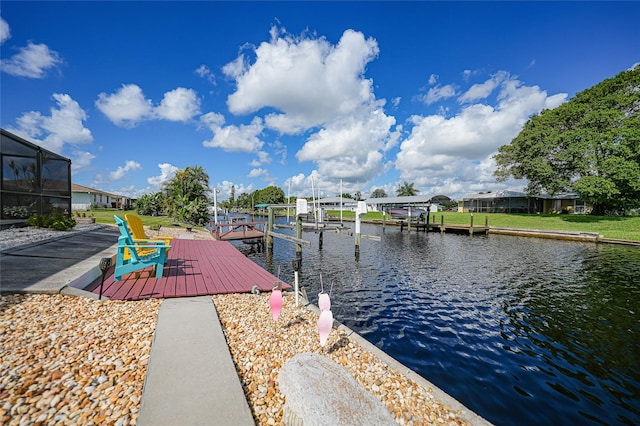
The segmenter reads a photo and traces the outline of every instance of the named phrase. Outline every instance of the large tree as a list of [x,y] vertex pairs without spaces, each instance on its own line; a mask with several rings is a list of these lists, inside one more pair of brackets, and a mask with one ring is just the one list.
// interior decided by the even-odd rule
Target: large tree
[[376,188],[378,189],[373,190],[370,196],[372,198],[386,198],[387,196],[387,194],[385,190],[381,188]]
[[414,188],[414,183],[409,183],[405,180],[402,185],[396,190],[396,194],[399,196],[416,196],[419,191],[418,189]]
[[574,98],[552,110],[545,110],[529,119],[520,133],[509,145],[502,146],[494,157],[497,163],[495,174],[500,182],[511,177],[528,180],[526,192],[533,195],[547,192],[552,194],[573,190],[585,201],[594,206],[593,213],[601,214],[606,210],[616,210],[640,206],[640,65],[600,83],[593,87],[577,94]]
[[165,197],[167,204],[167,213],[176,220],[190,224],[202,225],[208,222],[210,216],[208,210],[209,200],[208,196],[209,186],[209,178],[200,165],[193,167],[187,167],[176,172],[173,178],[165,183],[164,187]]
[[280,188],[271,184],[270,186],[259,190],[254,191],[251,195],[253,199],[254,206],[257,204],[279,204],[284,203],[285,197],[284,191]]

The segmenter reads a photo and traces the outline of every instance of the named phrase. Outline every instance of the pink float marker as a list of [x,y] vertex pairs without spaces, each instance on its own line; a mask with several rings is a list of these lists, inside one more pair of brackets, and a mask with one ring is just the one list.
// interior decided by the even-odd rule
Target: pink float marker
[[327,293],[321,292],[318,296],[318,304],[320,311],[330,310],[331,306],[330,298],[328,294]]
[[331,310],[325,310],[321,312],[318,322],[318,330],[320,338],[320,345],[323,346],[325,345],[333,324],[333,316]]
[[269,301],[271,311],[272,315],[274,321],[277,321],[283,304],[282,291],[282,286],[281,282],[277,282],[274,287],[270,296]]

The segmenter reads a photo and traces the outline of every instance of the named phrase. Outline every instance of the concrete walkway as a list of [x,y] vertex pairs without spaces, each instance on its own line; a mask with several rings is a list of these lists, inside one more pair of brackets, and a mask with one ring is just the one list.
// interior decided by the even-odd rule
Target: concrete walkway
[[[141,402],[138,425],[255,425],[254,421],[239,379],[211,296],[167,299],[162,302],[157,321]],[[0,293],[63,294],[97,299],[98,296],[82,289],[101,275],[98,265],[101,258],[115,256],[119,232],[112,227],[100,228],[0,251]],[[185,234],[179,238],[193,239],[193,235]]]
[[159,313],[146,376],[138,422],[138,426],[181,425],[254,425],[254,421],[231,357],[211,296],[196,297],[167,299],[162,302]]

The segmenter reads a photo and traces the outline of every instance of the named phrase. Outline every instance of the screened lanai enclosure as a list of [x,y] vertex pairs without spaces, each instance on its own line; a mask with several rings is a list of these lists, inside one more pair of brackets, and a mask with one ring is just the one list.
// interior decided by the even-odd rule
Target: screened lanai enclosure
[[542,210],[542,207],[536,198],[527,196],[523,193],[512,191],[497,191],[493,192],[467,195],[463,199],[463,211],[468,212],[501,213],[534,213]]
[[0,128],[0,155],[2,167],[2,180],[0,186],[0,197],[1,223],[3,227],[22,223],[31,216],[35,214],[48,215],[59,213],[68,215],[71,211],[71,160],[47,150],[18,136]]
[[460,201],[458,210],[464,212],[503,213],[570,213],[581,214],[588,213],[589,210],[584,201],[580,199],[578,194],[572,193],[564,193],[552,195],[548,194],[533,195],[531,196],[521,192],[503,190],[494,192],[471,194],[464,196],[462,201]]

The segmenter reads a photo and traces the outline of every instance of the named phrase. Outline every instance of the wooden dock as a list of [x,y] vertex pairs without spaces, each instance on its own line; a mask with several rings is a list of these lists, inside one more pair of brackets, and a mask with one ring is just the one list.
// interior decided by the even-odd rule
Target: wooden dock
[[443,233],[447,232],[454,233],[459,233],[472,235],[477,234],[486,234],[490,228],[487,226],[476,226],[457,224],[429,224],[429,232],[439,232]]
[[470,222],[468,225],[464,224],[452,224],[444,223],[444,216],[441,215],[441,219],[439,223],[436,222],[436,216],[434,213],[432,220],[413,220],[410,224],[405,220],[400,221],[401,233],[406,228],[418,231],[433,232],[439,232],[443,233],[447,232],[454,233],[459,233],[472,235],[477,234],[487,234],[490,228],[488,223],[488,219],[485,215],[484,225],[482,226],[474,225],[474,220],[473,216],[470,216]]
[[[169,252],[162,278],[156,279],[151,268],[123,276],[121,281],[114,282],[113,266],[107,273],[103,288],[103,295],[113,300],[139,300],[151,298],[164,298],[250,292],[255,284],[260,291],[271,291],[278,278],[268,272],[250,260],[230,243],[225,241],[173,239],[171,243],[172,248]],[[99,295],[101,277],[84,289]],[[283,283],[283,288],[291,288],[289,284]]]
[[[266,238],[266,222],[254,222],[236,221],[238,222],[224,223],[220,223],[215,226],[215,232],[211,232],[211,234],[215,240],[222,241],[233,241],[258,242]],[[213,229],[214,225],[211,225],[210,229]]]

